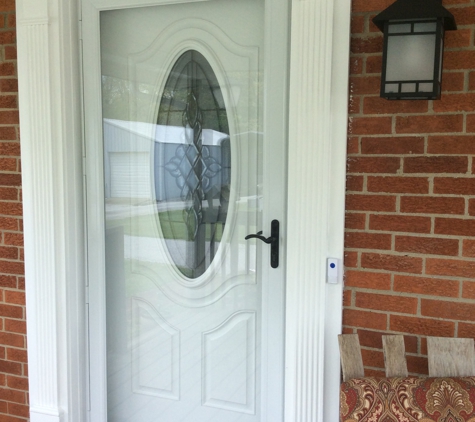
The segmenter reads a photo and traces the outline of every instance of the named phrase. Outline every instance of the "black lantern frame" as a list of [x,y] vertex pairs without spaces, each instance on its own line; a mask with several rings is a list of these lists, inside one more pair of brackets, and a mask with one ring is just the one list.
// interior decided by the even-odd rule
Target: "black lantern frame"
[[398,0],[375,17],[373,21],[384,34],[383,55],[380,96],[387,99],[440,99],[441,91],[444,39],[445,30],[456,30],[455,20],[452,14],[442,6],[442,0]]

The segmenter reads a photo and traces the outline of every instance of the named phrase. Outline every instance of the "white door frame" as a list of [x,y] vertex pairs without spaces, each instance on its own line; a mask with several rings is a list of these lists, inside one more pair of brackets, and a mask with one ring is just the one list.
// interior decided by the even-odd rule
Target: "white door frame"
[[[25,250],[30,410],[31,422],[87,421],[87,368],[85,263],[84,190],[83,161],[80,53],[80,0],[17,0],[17,28]],[[327,257],[343,259],[344,205],[349,44],[350,0],[292,0],[289,121],[288,214],[287,256],[285,422],[338,421],[339,361],[337,335],[341,329],[342,289],[342,271],[336,285],[325,284]]]

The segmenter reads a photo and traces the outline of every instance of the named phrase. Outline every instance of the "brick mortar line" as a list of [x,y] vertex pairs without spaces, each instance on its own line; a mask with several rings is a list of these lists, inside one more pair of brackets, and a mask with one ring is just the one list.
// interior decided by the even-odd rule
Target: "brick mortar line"
[[[393,290],[382,290],[369,288],[359,287],[355,287],[351,286],[347,288],[350,289],[354,292],[355,300],[357,291],[358,292],[377,295],[384,296],[398,297],[433,300],[446,299],[440,301],[452,303],[454,302],[459,303],[475,304],[475,299],[470,299],[464,298],[460,296],[455,297],[441,296],[417,293],[395,291]],[[361,308],[357,307],[355,302],[355,304],[350,306],[344,306],[345,309],[369,309],[367,308]],[[463,287],[463,283],[460,283],[458,290],[459,294],[461,294]],[[393,313],[392,311],[379,311],[382,312],[386,312]],[[417,314],[407,314],[410,315],[422,315],[419,313]]]
[[[385,230],[365,229],[346,229],[344,233],[359,233],[380,234],[384,234],[398,236],[405,236],[419,238],[432,238],[454,240],[468,240],[465,238],[473,238],[473,236],[467,235],[466,236],[449,234],[426,233],[418,232],[413,232]],[[349,250],[358,249],[374,249],[381,250],[376,248],[370,247],[345,247]],[[5,244],[11,246],[20,246],[12,244]],[[409,251],[403,251],[406,252],[411,252]]]
[[[372,312],[385,315],[392,316],[390,315],[399,316],[404,316],[417,318],[437,320],[452,321],[466,322],[470,323],[475,324],[475,320],[469,319],[458,319],[437,317],[423,314],[421,313],[415,313],[392,311],[382,311],[378,309],[368,308],[361,308],[356,306],[354,307],[345,307],[345,309],[356,311],[362,310],[365,312]],[[445,301],[431,298],[425,300],[432,300],[438,302],[456,303],[459,304],[475,305],[475,303],[473,300],[469,302],[465,301]],[[24,333],[14,332],[14,334],[21,335],[25,335]]]
[[[424,137],[439,136],[447,137],[453,135],[450,133],[444,133],[433,132],[426,134],[403,134],[399,133],[395,134],[349,134],[350,137],[357,138],[361,141],[361,138],[385,138],[388,140],[392,140],[400,138],[414,138],[414,137],[428,140]],[[347,155],[354,155],[358,154],[365,155],[371,155],[369,156],[378,155],[385,156],[385,153],[366,154],[360,153],[350,153]],[[461,136],[474,137],[475,132],[467,132]],[[4,126],[10,127],[13,126],[20,126],[17,124],[5,124]],[[460,138],[460,131],[454,134]],[[401,154],[390,154],[391,155],[400,156]],[[403,154],[401,155],[409,155],[413,155],[411,154]],[[422,155],[426,153],[424,153],[417,155]],[[0,128],[2,125],[0,123]]]
[[[392,314],[386,312],[381,312],[381,311],[364,308],[350,307],[344,307],[344,310],[371,313],[377,314],[379,316],[387,316]],[[361,329],[381,332],[382,331],[386,332],[388,329],[375,328],[369,327],[365,325],[360,325],[358,324],[354,325],[350,322],[348,322],[342,326],[349,327],[355,327]],[[419,318],[420,316],[415,314],[401,313],[394,313],[398,316],[411,317]]]
[[[418,297],[431,298],[431,297],[436,299],[440,297],[444,297],[448,299],[456,299],[459,297],[462,299],[465,299],[460,296],[454,297],[450,296],[431,295],[420,293],[414,293],[403,291],[395,290],[391,288],[390,290],[378,289],[369,287],[349,286],[344,284],[345,290],[356,289],[355,291],[365,291],[365,293],[367,288],[369,292],[376,292],[376,294],[387,294],[387,292],[391,292],[398,293],[402,295],[414,295]],[[451,281],[470,282],[474,282],[472,278],[464,278],[453,276],[435,276],[420,274],[410,274],[410,277],[421,278],[426,278]],[[407,273],[397,273],[391,275],[399,275],[406,276]],[[353,271],[357,271],[355,268]]]
[[[397,117],[403,117],[405,118],[410,117],[427,117],[450,116],[457,116],[467,114],[473,115],[475,110],[471,111],[462,110],[452,111],[429,111],[425,112],[403,113],[372,113],[352,114],[348,116],[355,118],[383,118],[392,117],[395,125]],[[420,136],[421,132],[404,132],[396,131],[394,126],[394,132],[386,135],[393,135]],[[462,131],[438,132],[427,132],[428,135],[439,134],[445,135],[465,133],[462,126]],[[371,97],[377,97],[377,95],[371,95]],[[360,136],[367,136],[365,135],[357,134]],[[381,134],[378,136],[382,136],[385,134]],[[469,95],[475,95],[475,94],[466,94]],[[453,95],[459,95],[458,93]],[[467,133],[473,133],[472,131]]]
[[[388,255],[396,257],[420,258],[424,258],[428,253],[418,253],[407,251],[397,251],[390,249],[362,248],[364,247],[354,248],[349,247],[344,250],[351,251],[361,250],[361,252],[366,253],[382,255]],[[434,259],[440,259],[440,257],[448,257],[443,259],[456,258],[462,258],[457,256],[438,255],[434,255]],[[385,270],[392,273],[417,274],[412,272],[403,271]],[[473,257],[463,257],[467,259],[467,262],[473,262]],[[459,261],[464,259],[455,259]],[[432,259],[432,256],[428,257]],[[407,255],[410,254],[410,256]]]
[[[375,215],[400,216],[410,216],[414,217],[418,216],[421,217],[450,218],[468,220],[475,219],[475,216],[468,216],[464,213],[454,214],[447,214],[425,213],[404,212],[398,211],[390,211],[368,210],[348,209],[347,212],[350,213],[364,213],[368,212]],[[11,202],[6,200],[1,202]],[[475,199],[475,198],[468,198],[470,199]],[[460,218],[464,216],[466,218]],[[377,196],[376,194],[372,196]]]
[[[381,348],[376,348],[374,347],[361,345],[361,349],[378,352],[382,352],[383,349]],[[405,354],[411,356],[415,357],[419,357],[419,354],[416,352],[411,352],[405,351]],[[399,334],[399,332],[393,331],[381,332],[381,333],[386,334]]]
[[[400,316],[416,318],[423,318],[435,320],[453,321],[444,318],[430,317],[425,316],[414,313],[410,313],[387,311],[382,311],[374,309],[362,308],[351,308],[347,307],[346,309],[356,311],[360,311],[374,313],[380,315],[384,315],[388,317],[392,315],[396,316]],[[369,329],[369,328],[358,325],[345,324],[346,326],[359,327]],[[389,327],[389,320],[387,320],[387,327]],[[390,330],[388,328],[383,331]]]
[[[369,210],[347,209],[346,213],[351,214],[362,214],[377,215],[396,216],[407,217],[405,216],[418,217],[422,217],[433,218],[431,217],[440,218],[455,218],[467,220],[475,219],[475,216],[467,216],[464,214],[448,214],[426,213],[403,212],[391,211]],[[367,196],[367,194],[363,194],[360,196]],[[475,199],[475,195],[473,198],[471,197],[468,199]],[[378,195],[381,196],[390,196],[388,195]],[[467,218],[460,218],[464,216]],[[377,195],[370,195],[373,196],[379,196]],[[352,193],[351,195],[356,195]]]
[[[375,253],[381,253],[385,255],[393,255],[393,254],[385,252],[394,252],[395,256],[400,256],[399,254],[405,255],[410,254],[410,257],[415,257],[432,258],[437,259],[441,257],[447,257],[447,259],[453,259],[459,261],[473,262],[474,256],[472,255],[463,255],[464,248],[463,241],[469,238],[450,237],[443,235],[439,236],[435,235],[425,236],[418,236],[415,234],[394,234],[386,232],[381,233],[379,232],[371,232],[371,234],[380,235],[390,235],[395,236],[394,241],[396,241],[396,235],[399,239],[402,237],[418,238],[437,241],[438,239],[443,240],[456,240],[461,248],[457,255],[447,253],[424,252],[409,250],[396,250],[391,238],[391,249],[373,246],[345,246],[345,250],[349,252],[353,251],[354,252],[360,251],[366,253],[371,253],[372,250]],[[2,243],[1,246],[10,247],[23,248],[23,246],[19,246],[7,243]],[[350,232],[353,233],[365,233],[363,230],[358,232]]]
[[[405,153],[385,153],[381,152],[373,153],[365,153],[360,152],[356,153],[349,153],[348,156],[347,162],[352,159],[361,157],[362,158],[398,158],[402,159],[408,158],[431,157],[465,157],[472,158],[475,152],[471,153],[467,152],[468,153],[433,153],[427,152],[415,153],[411,152]],[[469,135],[463,135],[469,138],[474,138],[474,133]],[[11,140],[5,139],[4,141],[16,142],[16,140]],[[376,139],[386,136],[377,136],[373,138]],[[423,174],[434,174],[427,171],[427,173],[420,173]],[[441,136],[444,138],[451,137],[449,136]],[[386,137],[390,140],[394,137]],[[454,173],[446,173],[450,175]],[[412,174],[410,173],[403,173],[406,174]]]
[[[426,192],[422,193],[418,192],[391,192],[385,191],[351,190],[345,191],[353,195],[378,196],[424,196],[431,195],[431,196],[444,198],[445,197],[464,197],[475,198],[475,194],[435,193]],[[392,177],[399,180],[402,179],[407,179],[411,178],[410,176],[406,177],[406,176],[395,175],[393,176],[373,176],[379,178],[388,178]],[[450,177],[449,179],[475,179],[475,177]],[[11,171],[2,174],[17,174],[19,172]],[[370,177],[374,177],[370,174],[366,173],[365,176]],[[353,176],[356,176],[361,174],[347,174]],[[421,179],[425,179],[425,177],[418,177]],[[3,185],[9,187],[11,185]]]

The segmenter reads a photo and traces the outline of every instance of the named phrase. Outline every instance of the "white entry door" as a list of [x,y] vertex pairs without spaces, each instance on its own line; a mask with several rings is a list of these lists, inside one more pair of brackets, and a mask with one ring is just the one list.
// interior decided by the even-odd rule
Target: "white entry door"
[[280,422],[283,418],[283,391],[285,220],[286,174],[287,0],[221,0],[139,5],[93,0],[84,2],[83,21],[90,32],[84,38],[84,71],[88,218],[90,406],[92,421],[129,422]]

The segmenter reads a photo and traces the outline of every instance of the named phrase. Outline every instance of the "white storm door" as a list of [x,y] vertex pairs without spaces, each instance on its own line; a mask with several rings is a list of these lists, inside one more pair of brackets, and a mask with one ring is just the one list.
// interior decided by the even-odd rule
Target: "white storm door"
[[[88,247],[89,299],[90,420],[96,422],[234,422],[283,421],[285,211],[286,175],[287,0],[215,0],[149,5],[110,1],[85,1],[83,8]],[[263,231],[263,237],[270,237],[272,220],[280,221],[278,266],[271,267],[271,246],[247,235]]]

